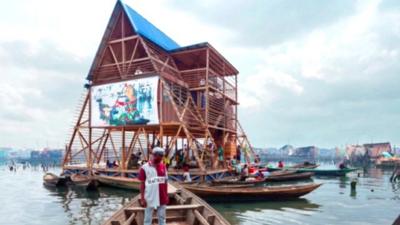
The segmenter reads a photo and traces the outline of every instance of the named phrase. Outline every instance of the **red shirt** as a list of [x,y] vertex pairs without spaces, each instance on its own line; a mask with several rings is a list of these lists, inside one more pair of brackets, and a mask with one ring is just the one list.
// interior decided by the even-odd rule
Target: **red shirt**
[[[168,182],[159,184],[159,193],[160,205],[167,205],[169,201],[168,192],[167,187],[168,187],[167,183]],[[165,165],[161,162],[157,165],[153,164],[150,161],[149,163],[153,166],[154,166],[157,172],[157,176],[164,177],[166,176],[166,171],[167,169]],[[146,174],[143,168],[142,167],[139,171],[139,175],[138,178],[140,181],[145,182],[146,180]]]

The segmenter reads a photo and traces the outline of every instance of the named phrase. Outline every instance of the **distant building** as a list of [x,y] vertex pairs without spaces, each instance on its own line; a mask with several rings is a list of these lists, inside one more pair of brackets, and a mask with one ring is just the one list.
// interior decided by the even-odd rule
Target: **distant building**
[[319,157],[321,159],[334,159],[335,157],[335,153],[336,153],[335,149],[329,149],[319,148],[318,158]]
[[393,152],[394,150],[394,154],[399,155],[400,155],[400,147],[394,147]]
[[356,144],[358,145],[347,145],[346,148],[346,156],[349,157],[359,156],[363,156],[365,155],[367,151],[364,145],[360,145]]
[[30,159],[32,162],[49,163],[55,163],[57,164],[61,162],[63,155],[63,150],[61,149],[52,149],[46,148],[42,151],[31,151],[30,155]]
[[30,155],[30,159],[34,161],[36,161],[40,160],[40,153],[42,152],[38,151],[31,151]]
[[384,142],[386,143],[377,143],[365,144],[363,145],[367,152],[367,155],[373,160],[377,159],[383,152],[387,152],[392,153],[392,149],[390,143],[388,142]]
[[294,154],[294,147],[291,145],[284,145],[284,146],[280,148],[280,151],[282,155],[289,155],[289,156]]
[[0,150],[0,161],[6,160],[8,155],[6,151],[4,151]]
[[356,144],[357,145],[347,145],[345,150],[346,158],[347,162],[351,163],[353,165],[363,166],[367,164],[370,161],[367,152],[367,150],[364,145],[360,145]]
[[319,151],[319,149],[315,146],[306,146],[308,147],[304,147],[296,148],[292,156],[296,157],[301,158],[312,160],[314,160],[318,157]]
[[0,147],[0,161],[4,161],[8,159],[9,156],[9,152],[12,151],[12,148],[2,147]]

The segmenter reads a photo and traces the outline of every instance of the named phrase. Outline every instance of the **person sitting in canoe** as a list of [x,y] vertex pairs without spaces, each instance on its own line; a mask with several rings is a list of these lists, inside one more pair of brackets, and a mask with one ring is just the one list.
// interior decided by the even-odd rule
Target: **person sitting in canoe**
[[140,194],[141,198],[140,201],[141,205],[145,208],[144,219],[144,225],[152,225],[152,220],[153,210],[156,209],[157,211],[158,221],[160,225],[166,225],[166,206],[169,200],[167,189],[168,189],[167,181],[168,183],[167,167],[163,164],[162,160],[165,153],[164,149],[159,147],[154,147],[153,152],[152,159],[141,167],[138,178],[141,182],[140,187]]
[[347,169],[347,167],[343,161],[339,164],[339,169]]
[[240,179],[240,181],[245,181],[249,176],[249,170],[247,164],[245,164],[241,172]]
[[118,168],[119,167],[116,161],[114,160],[112,164],[112,168]]
[[279,161],[278,164],[278,168],[283,168],[284,166],[283,162],[281,161]]

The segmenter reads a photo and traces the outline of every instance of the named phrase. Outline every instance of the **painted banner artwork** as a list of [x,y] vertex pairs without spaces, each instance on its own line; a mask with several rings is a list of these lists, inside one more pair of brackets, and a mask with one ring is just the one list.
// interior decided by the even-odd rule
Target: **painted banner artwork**
[[159,123],[158,119],[157,98],[158,77],[149,77],[151,78],[146,78],[109,84],[101,85],[92,87],[91,98],[91,120],[92,126],[115,126],[134,125],[155,124]]

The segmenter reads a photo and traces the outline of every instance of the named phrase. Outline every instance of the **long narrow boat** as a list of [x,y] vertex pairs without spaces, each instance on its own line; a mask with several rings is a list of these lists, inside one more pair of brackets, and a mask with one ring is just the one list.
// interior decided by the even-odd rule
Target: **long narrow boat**
[[224,188],[211,186],[203,184],[201,185],[184,185],[184,187],[198,196],[207,198],[207,200],[214,201],[224,201],[222,202],[231,201],[251,201],[274,200],[279,200],[284,199],[297,198],[307,194],[318,188],[321,184],[290,185],[288,186],[264,187],[235,188],[230,188],[228,187]]
[[140,188],[140,181],[136,178],[118,177],[106,176],[100,175],[95,177],[97,181],[101,184],[105,185],[119,188],[135,190],[139,190]]
[[313,169],[318,167],[319,165],[320,164],[305,162],[297,164],[291,166],[291,168],[304,168]]
[[79,174],[74,174],[70,176],[71,180],[76,186],[88,189],[94,189],[97,187],[98,183],[96,179],[92,176],[83,175]]
[[214,185],[230,184],[231,185],[245,185],[249,184],[253,185],[263,183],[266,181],[285,180],[285,178],[288,180],[295,180],[297,176],[298,178],[296,179],[305,179],[304,176],[298,176],[300,175],[295,172],[297,171],[274,171],[276,172],[271,172],[269,176],[266,178],[259,179],[255,178],[249,178],[243,181],[242,181],[237,177],[229,177],[224,179],[218,180],[213,180],[212,183]]
[[346,174],[357,170],[357,168],[353,168],[335,169],[313,169],[299,168],[301,169],[297,169],[297,171],[298,173],[311,172],[319,176],[345,176]]
[[287,170],[304,169],[314,169],[320,166],[318,165],[320,164],[313,164],[299,163],[301,164],[296,164],[292,166],[287,166],[282,168],[274,167],[267,167],[262,169],[264,169],[270,171],[282,171]]
[[49,172],[43,176],[43,183],[45,186],[52,187],[57,187],[61,186],[66,185],[66,181],[67,181],[65,177],[61,177]]
[[229,185],[234,188],[236,187],[232,185],[240,185],[237,187],[241,187],[241,185],[247,185],[251,186],[257,184],[264,183],[265,181],[265,179],[248,179],[244,181],[241,181],[239,178],[235,177],[230,177],[230,178],[218,180],[213,180],[211,183],[214,185],[220,185],[218,186],[225,185]]
[[[192,193],[186,190],[179,185],[175,184],[173,186],[169,183],[169,190],[170,202],[167,206],[166,211],[166,219],[168,225],[193,225],[197,224],[204,225],[229,225],[230,223],[223,218],[219,213],[204,201]],[[122,208],[116,212],[113,216],[103,223],[103,225],[143,225],[144,209],[140,205],[139,201],[140,195],[137,195],[135,198]],[[158,224],[157,217],[153,217],[153,224]],[[172,186],[173,191],[170,191]]]
[[277,182],[286,181],[303,180],[309,179],[315,174],[311,172],[305,172],[303,173],[297,173],[285,175],[277,176],[269,176],[264,179],[267,182]]

